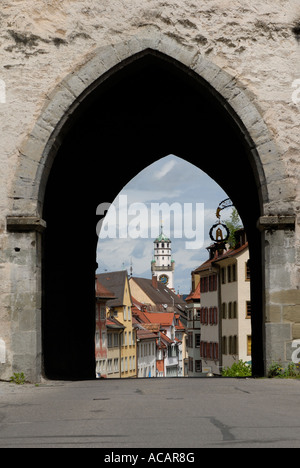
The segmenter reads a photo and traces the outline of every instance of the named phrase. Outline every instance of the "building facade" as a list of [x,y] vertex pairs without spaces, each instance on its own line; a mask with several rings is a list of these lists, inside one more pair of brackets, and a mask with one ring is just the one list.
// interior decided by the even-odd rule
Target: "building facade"
[[[131,309],[132,305],[129,281],[127,271],[114,272],[110,272],[97,275],[98,281],[115,294],[115,299],[107,301],[107,305],[109,308],[110,318],[116,320],[118,324],[124,327],[123,332],[118,334],[121,341],[118,345],[121,349],[120,355],[109,358],[113,361],[111,369],[120,371],[121,378],[129,378],[136,377],[137,373],[136,360],[136,331],[133,326]],[[114,340],[117,332],[111,332],[111,339]],[[118,348],[113,340],[111,343],[111,348]],[[110,347],[108,344],[108,350]]]
[[230,367],[240,360],[251,363],[252,359],[252,343],[251,316],[252,312],[251,307],[250,282],[251,282],[248,242],[241,242],[234,252],[229,252],[223,256],[224,258],[217,259],[215,264],[221,269],[221,328],[221,334],[222,338],[221,349],[222,355],[221,364],[222,368]]
[[96,285],[95,291],[96,293],[96,303],[95,344],[96,374],[97,378],[103,377],[107,377],[108,344],[107,327],[107,301],[115,298],[114,294],[108,290],[96,279],[95,285]]
[[179,347],[181,343],[176,337],[176,319],[174,313],[150,313],[146,312],[145,315],[151,325],[159,324],[157,355],[158,369],[159,377],[163,371],[163,377],[179,377],[182,372],[182,362],[179,364],[180,354]]
[[200,353],[201,333],[201,308],[200,285],[200,281],[194,291],[192,291],[186,299],[187,305],[187,351],[188,355],[187,370],[187,377],[198,377],[202,372],[202,362]]
[[217,375],[221,374],[223,369],[241,360],[250,364],[252,359],[251,352],[252,339],[251,322],[250,277],[248,244],[243,229],[237,234],[238,240],[236,246],[228,251],[219,251],[213,246],[209,247],[210,259],[193,272],[193,280],[194,284],[200,285],[201,301],[201,307],[199,311],[200,326],[201,330],[200,337],[200,361],[199,366],[200,372],[211,372]]
[[156,377],[156,345],[157,335],[146,329],[141,326],[137,327],[137,358],[138,378],[151,378]]
[[[115,317],[114,312],[109,310],[107,313],[108,315],[106,328],[107,336],[107,358],[105,363],[103,363],[105,366],[105,374],[107,378],[124,378],[124,370],[122,364],[124,367],[123,355],[122,351],[123,335],[125,330],[125,326],[120,323]],[[100,367],[100,376],[102,377],[101,369]]]

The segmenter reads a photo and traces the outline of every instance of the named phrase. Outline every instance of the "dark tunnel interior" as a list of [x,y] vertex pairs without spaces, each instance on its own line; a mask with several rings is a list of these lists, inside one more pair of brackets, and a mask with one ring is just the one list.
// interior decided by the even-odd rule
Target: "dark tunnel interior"
[[263,375],[262,334],[263,294],[261,238],[256,226],[261,210],[261,203],[256,175],[249,144],[241,127],[214,90],[194,73],[172,60],[149,51],[110,72],[88,95],[71,115],[60,137],[62,143],[56,155],[46,187],[43,216],[47,223],[43,244],[43,283],[42,328],[44,371],[46,377],[56,379],[93,379],[95,375],[94,337],[95,329],[95,268],[97,239],[95,213],[98,205],[103,202],[112,202],[123,187],[143,169],[155,161],[169,154],[173,154],[186,160],[204,171],[217,182],[232,199],[244,223],[249,241],[252,281],[252,344],[253,374]]

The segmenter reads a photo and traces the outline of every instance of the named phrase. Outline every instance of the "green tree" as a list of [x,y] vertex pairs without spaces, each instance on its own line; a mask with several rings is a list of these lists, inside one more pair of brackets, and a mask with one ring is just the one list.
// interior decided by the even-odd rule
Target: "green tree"
[[231,248],[235,248],[236,244],[236,239],[235,235],[236,231],[237,231],[243,227],[240,217],[236,208],[234,208],[231,215],[230,220],[225,221],[226,225],[228,228],[230,232],[230,236],[228,242],[230,244]]

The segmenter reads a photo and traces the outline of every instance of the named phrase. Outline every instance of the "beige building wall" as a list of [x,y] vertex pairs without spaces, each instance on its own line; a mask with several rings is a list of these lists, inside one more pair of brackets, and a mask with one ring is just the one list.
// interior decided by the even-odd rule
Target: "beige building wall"
[[[230,367],[234,363],[242,360],[246,362],[251,361],[251,355],[248,355],[247,336],[251,337],[251,319],[246,317],[246,304],[250,299],[250,281],[246,280],[246,264],[249,259],[249,253],[247,249],[234,258],[230,258],[219,261],[220,268],[225,268],[226,274],[226,280],[225,284],[221,284],[222,312],[224,303],[226,306],[226,319],[222,318],[222,338],[226,337],[226,343],[227,353],[222,356],[222,363],[223,367]],[[235,266],[236,276],[236,281],[228,282],[228,267],[231,267],[232,273],[232,266]],[[236,344],[236,352],[234,355],[229,352],[229,340],[235,337],[237,337]],[[229,318],[230,310],[229,304],[231,304],[231,318]]]

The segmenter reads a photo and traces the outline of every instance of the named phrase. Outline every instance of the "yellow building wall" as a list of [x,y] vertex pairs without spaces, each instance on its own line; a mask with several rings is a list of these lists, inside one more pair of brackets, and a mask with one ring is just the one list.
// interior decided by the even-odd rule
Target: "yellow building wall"
[[132,296],[138,301],[142,303],[149,304],[153,306],[155,305],[154,303],[146,294],[134,280],[132,277],[130,280],[130,287]]
[[118,312],[117,320],[125,326],[125,329],[123,335],[123,342],[121,346],[121,378],[131,378],[137,376],[137,365],[136,338],[136,333],[132,325],[132,321],[131,304],[132,306],[131,297],[129,283],[127,277],[126,279],[123,298],[123,305],[118,307],[113,308]]

